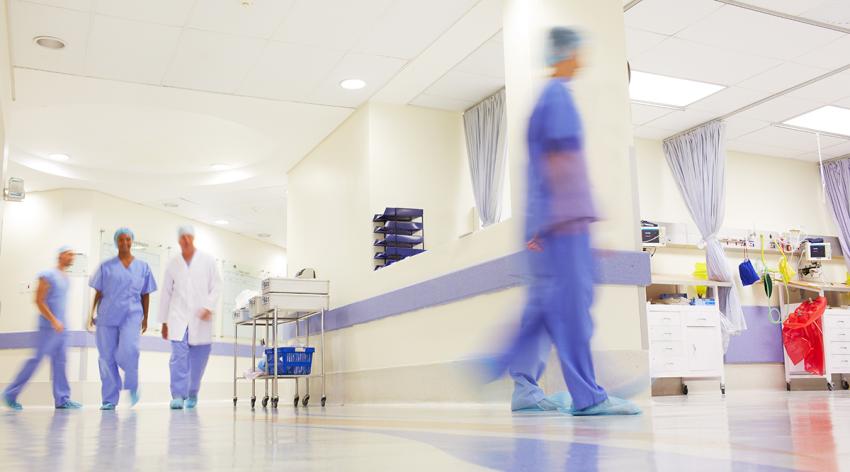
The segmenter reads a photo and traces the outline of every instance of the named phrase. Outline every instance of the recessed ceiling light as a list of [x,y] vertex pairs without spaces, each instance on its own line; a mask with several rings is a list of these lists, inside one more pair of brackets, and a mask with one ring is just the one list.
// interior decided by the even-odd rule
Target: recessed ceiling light
[[215,221],[215,224],[220,225],[228,225],[229,223],[229,221],[228,220],[220,219]]
[[630,99],[636,101],[653,104],[684,107],[726,88],[725,86],[683,79],[636,71],[632,71],[631,82],[629,86]]
[[63,49],[66,45],[64,41],[58,38],[53,37],[49,36],[37,36],[32,39],[38,45],[50,49],[56,50]]
[[833,106],[824,106],[783,122],[787,125],[814,131],[850,136],[850,109]]
[[267,233],[259,233],[258,232],[257,237],[262,238],[267,238],[271,237],[271,235]]
[[224,170],[228,170],[232,168],[232,166],[225,164],[213,164],[211,167],[212,170],[220,171]]
[[363,88],[366,86],[366,82],[360,79],[347,79],[340,82],[340,87],[347,90],[358,90]]
[[70,156],[66,154],[58,153],[54,153],[48,155],[49,158],[56,161],[66,161],[70,160]]

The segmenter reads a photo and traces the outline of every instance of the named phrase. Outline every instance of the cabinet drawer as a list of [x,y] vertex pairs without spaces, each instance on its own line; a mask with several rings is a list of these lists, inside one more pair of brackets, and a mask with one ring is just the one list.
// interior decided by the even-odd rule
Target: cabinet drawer
[[830,359],[830,370],[834,373],[850,373],[850,355],[831,355],[829,359]]
[[681,323],[680,313],[667,311],[665,312],[657,312],[649,311],[647,314],[648,325],[663,326],[679,326]]
[[832,357],[832,355],[850,355],[850,342],[831,341],[830,345],[830,349],[829,353]]
[[650,368],[652,377],[662,377],[666,375],[673,376],[681,375],[685,368],[685,359],[681,357],[676,357],[672,358],[655,358],[651,359]]
[[658,342],[652,342],[650,345],[650,357],[653,359],[668,359],[682,356],[682,346],[681,342],[669,342],[662,341]]
[[842,329],[846,328],[850,329],[850,316],[825,316],[825,322],[828,327],[838,329]]
[[666,326],[664,325],[649,326],[649,337],[650,341],[676,341],[681,340],[682,334],[681,326],[675,325]]
[[845,341],[850,342],[850,328],[832,328],[827,331],[828,341]]
[[719,314],[714,311],[700,311],[698,312],[686,313],[685,324],[688,326],[717,326],[719,323]]

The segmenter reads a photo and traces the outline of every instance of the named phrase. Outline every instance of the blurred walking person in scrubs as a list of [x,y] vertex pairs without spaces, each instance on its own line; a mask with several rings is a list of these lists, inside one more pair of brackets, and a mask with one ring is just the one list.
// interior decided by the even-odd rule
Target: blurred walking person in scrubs
[[[554,71],[534,108],[527,131],[528,153],[526,235],[529,262],[533,276],[519,332],[501,359],[496,362],[494,374],[508,370],[515,383],[511,409],[536,411],[561,410],[577,416],[638,414],[641,410],[628,401],[609,396],[596,382],[590,347],[593,325],[590,310],[593,297],[594,259],[590,239],[590,224],[598,219],[592,198],[584,151],[582,123],[574,102],[570,83],[580,65],[580,37],[574,30],[559,27],[551,29],[547,38],[546,62]],[[551,349],[551,343],[555,345],[569,393],[547,396],[538,384]]]
[[170,341],[172,353],[170,360],[170,384],[172,400],[169,406],[173,409],[192,408],[196,407],[201,382],[211,350],[213,313],[217,305],[221,287],[221,278],[214,258],[196,249],[194,243],[195,229],[191,226],[181,226],[178,230],[178,241],[182,252],[170,261],[165,272],[159,313],[163,338]]
[[[138,371],[141,334],[147,330],[150,294],[158,288],[147,262],[136,259],[131,252],[135,234],[128,228],[120,228],[114,234],[114,242],[118,250],[117,256],[102,263],[91,277],[89,284],[96,292],[92,310],[98,314],[90,320],[90,325],[96,326],[95,338],[99,356],[98,362],[102,386],[102,410],[114,410],[118,403],[120,389],[130,390],[131,404],[135,405],[139,400]],[[123,382],[119,371],[119,367],[124,373]]]
[[17,402],[17,398],[23,388],[30,379],[44,356],[49,356],[51,363],[51,373],[54,404],[57,409],[78,409],[82,405],[70,399],[70,388],[66,374],[66,348],[65,317],[69,280],[66,271],[73,264],[74,252],[69,246],[63,246],[57,251],[58,267],[38,273],[38,284],[35,301],[40,313],[37,332],[35,333],[36,345],[34,356],[26,362],[14,380],[3,393],[4,404],[15,410],[22,410],[22,405]]

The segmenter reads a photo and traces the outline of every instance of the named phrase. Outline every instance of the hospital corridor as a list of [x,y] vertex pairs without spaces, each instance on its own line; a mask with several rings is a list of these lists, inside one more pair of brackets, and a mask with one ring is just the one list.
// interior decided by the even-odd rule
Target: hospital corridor
[[834,0],[2,0],[0,12],[0,471],[254,471],[850,471],[850,1]]

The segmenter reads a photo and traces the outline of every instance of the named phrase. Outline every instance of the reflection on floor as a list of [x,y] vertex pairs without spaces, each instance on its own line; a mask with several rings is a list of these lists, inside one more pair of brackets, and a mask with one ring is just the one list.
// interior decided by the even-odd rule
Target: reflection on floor
[[0,412],[0,470],[58,471],[63,470],[245,470],[424,471],[484,470],[517,471],[574,470],[660,471],[795,470],[828,471],[850,466],[850,392],[730,392],[725,400],[718,395],[655,398],[640,417],[614,418],[578,418],[549,414],[513,416],[497,406],[341,406],[251,411],[244,401],[236,409],[225,403],[203,404],[195,411],[171,411],[161,404],[103,413],[89,406],[78,412],[36,408]]

